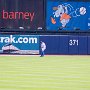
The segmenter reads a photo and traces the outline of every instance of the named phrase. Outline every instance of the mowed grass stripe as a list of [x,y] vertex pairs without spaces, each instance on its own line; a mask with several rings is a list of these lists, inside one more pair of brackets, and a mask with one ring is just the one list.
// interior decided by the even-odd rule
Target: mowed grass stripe
[[9,56],[2,57],[4,56],[0,56],[0,90],[35,90],[54,90],[90,90],[90,56],[52,56],[40,57],[34,56],[36,57],[28,56],[21,56],[17,57]]

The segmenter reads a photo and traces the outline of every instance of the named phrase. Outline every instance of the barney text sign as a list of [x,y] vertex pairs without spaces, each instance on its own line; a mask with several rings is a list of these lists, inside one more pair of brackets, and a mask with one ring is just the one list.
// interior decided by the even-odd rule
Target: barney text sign
[[42,29],[43,27],[43,0],[1,0],[0,3],[0,27],[11,28],[15,29],[16,28],[18,29],[20,27],[25,27],[23,28],[28,29],[37,30],[38,28]]

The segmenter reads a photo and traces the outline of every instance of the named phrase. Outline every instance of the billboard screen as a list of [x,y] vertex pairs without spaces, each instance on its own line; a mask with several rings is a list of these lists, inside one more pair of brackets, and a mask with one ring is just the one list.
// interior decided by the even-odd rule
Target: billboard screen
[[42,29],[44,24],[43,21],[44,16],[43,13],[44,12],[43,9],[43,0],[0,0],[0,27],[4,28],[8,28],[17,29],[20,27],[24,27],[22,28],[32,30]]
[[54,1],[56,0],[47,0],[46,13],[46,26],[47,30],[57,30],[55,31],[59,30],[63,30],[61,31],[65,30],[72,31],[78,29],[81,31],[86,31],[90,29],[90,2],[73,2],[67,1],[69,2],[63,2],[62,0],[62,2],[59,0]]
[[33,35],[0,35],[0,53],[4,53],[15,54],[39,54],[39,36]]

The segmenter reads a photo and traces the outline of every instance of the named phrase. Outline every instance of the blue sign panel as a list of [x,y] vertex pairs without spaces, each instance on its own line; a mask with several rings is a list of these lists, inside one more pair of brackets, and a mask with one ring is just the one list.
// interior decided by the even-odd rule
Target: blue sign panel
[[79,36],[79,49],[78,47],[79,51],[79,54],[83,54],[86,55],[87,54],[88,46],[87,48],[88,39],[87,41],[87,36]]
[[59,45],[60,45],[59,41],[59,37],[55,36],[41,36],[40,39],[40,41],[44,41],[46,43],[46,47],[47,47],[45,51],[46,54],[59,54]]
[[78,36],[69,36],[69,54],[78,54],[78,45],[79,43]]
[[68,44],[68,36],[66,35],[58,37],[60,38],[59,42],[58,42],[60,45],[58,49],[61,55],[62,54],[68,54],[68,47],[69,49]]
[[2,53],[6,53],[21,54],[39,54],[39,36],[37,36],[31,35],[33,36],[29,35],[0,35],[0,52]]
[[74,30],[79,29],[82,31],[86,31],[90,29],[90,2],[61,2],[60,0],[56,1],[51,0],[47,0],[46,15],[46,26],[47,30],[66,30],[70,31]]
[[90,56],[90,36],[88,36],[88,53]]

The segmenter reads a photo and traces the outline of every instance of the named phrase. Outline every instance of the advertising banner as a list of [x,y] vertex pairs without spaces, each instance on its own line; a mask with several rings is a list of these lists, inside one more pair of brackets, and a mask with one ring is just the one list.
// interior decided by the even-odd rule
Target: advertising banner
[[43,21],[43,16],[44,18],[43,11],[44,13],[43,9],[44,11],[43,6],[43,0],[0,0],[0,27],[5,28],[5,29],[9,28],[11,29],[12,27],[12,31],[14,29],[19,29],[20,26],[21,28],[22,29],[33,30],[42,29],[44,24]]
[[0,53],[4,53],[19,54],[39,54],[39,36],[29,35],[0,35]]
[[67,31],[77,30],[86,31],[90,29],[90,2],[69,2],[71,1],[66,2],[59,0],[54,1],[56,0],[47,0],[46,13],[46,26],[47,30],[54,30],[58,31],[59,30],[69,30]]

